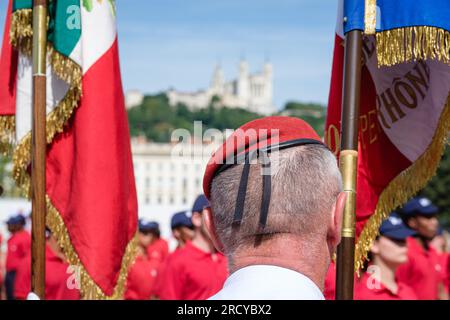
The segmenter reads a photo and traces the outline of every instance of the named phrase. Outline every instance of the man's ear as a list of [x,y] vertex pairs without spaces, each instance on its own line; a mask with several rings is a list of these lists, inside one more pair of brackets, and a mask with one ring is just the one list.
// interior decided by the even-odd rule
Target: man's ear
[[197,228],[201,228],[202,224],[202,214],[199,212],[192,212],[191,220],[194,227]]
[[204,227],[205,225],[205,229],[213,244],[216,249],[221,252],[224,253],[224,249],[223,245],[219,239],[216,231],[213,219],[212,209],[210,208],[205,208],[202,215],[203,223]]
[[333,251],[337,247],[341,240],[341,233],[343,216],[345,204],[347,196],[346,192],[340,192],[338,196],[334,206],[331,214],[331,218],[328,229],[327,236],[327,241],[330,247]]
[[379,240],[374,240],[371,246],[370,250],[372,253],[373,254],[379,254],[380,252],[379,244]]
[[414,216],[412,217],[411,217],[407,220],[405,224],[410,228],[416,230],[418,226],[418,222],[416,217]]

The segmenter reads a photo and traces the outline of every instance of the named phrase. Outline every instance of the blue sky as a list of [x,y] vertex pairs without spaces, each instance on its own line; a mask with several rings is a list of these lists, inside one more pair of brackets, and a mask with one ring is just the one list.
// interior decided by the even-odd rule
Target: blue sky
[[[286,101],[291,100],[326,103],[330,78],[337,0],[121,0],[117,0],[119,39],[124,90],[137,89],[147,93],[156,93],[172,87],[184,91],[198,90],[206,87],[209,83],[214,66],[220,61],[227,79],[234,78],[237,73],[238,63],[241,57],[246,57],[252,71],[259,70],[267,57],[274,65],[275,82],[274,95],[276,107],[282,107]],[[0,22],[3,27],[7,0],[0,0]]]

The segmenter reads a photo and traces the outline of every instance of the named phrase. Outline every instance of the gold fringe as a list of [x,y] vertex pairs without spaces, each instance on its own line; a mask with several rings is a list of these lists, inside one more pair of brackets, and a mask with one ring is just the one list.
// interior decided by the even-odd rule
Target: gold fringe
[[4,115],[0,117],[0,154],[6,156],[12,154],[12,145],[15,139],[15,115]]
[[402,63],[413,61],[430,59],[437,60],[450,65],[450,32],[446,30],[439,28],[427,26],[417,26],[415,27],[410,27],[394,29],[376,33],[377,57],[379,67],[384,66],[391,66]]
[[[48,54],[53,71],[57,77],[70,84],[70,86],[66,95],[47,117],[46,132],[47,143],[50,144],[55,136],[59,133],[63,131],[65,125],[72,115],[74,110],[78,105],[82,92],[82,72],[81,67],[71,60],[53,49],[53,47],[49,42],[48,47]],[[32,9],[22,9],[14,12],[12,16],[10,35],[12,45],[26,55],[31,56],[32,36],[33,36],[32,23]],[[18,144],[14,151],[13,158],[13,176],[18,186],[20,186],[25,196],[29,196],[30,192],[30,178],[27,172],[27,167],[31,160],[31,133],[28,133]]]
[[[119,277],[112,296],[106,296],[89,275],[83,266],[71,243],[69,235],[60,214],[47,196],[47,225],[52,231],[59,244],[64,251],[70,263],[80,267],[81,296],[85,299],[119,299],[123,296],[125,283],[129,267],[134,260],[137,243],[136,236],[128,244],[123,258]],[[49,42],[48,52],[53,72],[61,79],[71,85],[66,95],[47,117],[46,139],[48,144],[52,142],[54,137],[63,130],[78,104],[82,94],[82,72],[81,67],[71,60],[54,50],[53,46]],[[30,197],[31,185],[31,180],[26,168],[31,160],[31,133],[28,133],[19,143],[13,152],[13,177],[25,196]],[[32,10],[27,9],[14,12],[12,17],[11,32],[11,43],[25,55],[31,56],[32,42]]]
[[378,233],[379,228],[383,220],[387,218],[391,211],[405,203],[409,198],[423,188],[432,176],[434,176],[444,151],[447,141],[450,128],[450,93],[447,98],[446,104],[440,117],[436,131],[430,144],[427,149],[412,165],[395,177],[387,187],[381,194],[374,213],[369,219],[366,224],[356,243],[355,252],[355,270],[359,270],[366,259],[372,243]]
[[78,266],[80,268],[79,273],[80,289],[83,299],[93,300],[102,299],[112,300],[121,299],[124,293],[126,280],[129,268],[133,262],[135,257],[137,244],[137,235],[134,236],[127,246],[124,254],[117,283],[114,289],[114,293],[110,296],[106,296],[96,283],[91,278],[81,262],[75,250],[72,245],[69,234],[63,220],[47,195],[47,216],[46,221],[48,226],[57,239],[70,264]]
[[365,0],[365,13],[364,22],[365,28],[364,33],[367,35],[371,35],[375,34],[376,28],[376,8],[377,8],[376,4],[376,0]]
[[32,36],[33,32],[32,25],[33,14],[32,13],[32,9],[22,9],[14,12],[11,17],[10,38],[11,43],[13,47],[18,48],[29,56],[31,56],[32,48]]
[[[70,87],[66,95],[47,117],[46,134],[47,143],[50,144],[55,136],[59,133],[62,132],[66,123],[70,118],[73,113],[74,109],[78,106],[78,102],[81,96],[81,78],[79,81],[75,81]],[[13,154],[13,169],[12,173],[17,185],[20,186],[23,191],[23,195],[28,197],[30,194],[30,177],[27,171],[27,167],[31,160],[31,156],[30,152],[31,148],[31,132],[28,132],[21,140],[16,147]]]

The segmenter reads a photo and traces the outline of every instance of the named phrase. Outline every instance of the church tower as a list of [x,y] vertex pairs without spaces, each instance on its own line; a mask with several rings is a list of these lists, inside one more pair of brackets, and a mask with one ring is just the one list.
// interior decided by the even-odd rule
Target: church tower
[[268,61],[264,64],[263,71],[263,73],[265,81],[264,86],[264,98],[266,102],[267,108],[266,113],[274,112],[273,104],[273,68],[272,64]]
[[221,64],[217,64],[216,68],[215,68],[211,82],[211,86],[210,87],[214,95],[223,95],[224,91],[224,76],[223,71],[220,65]]
[[237,82],[237,91],[236,93],[240,100],[244,102],[246,105],[250,97],[250,93],[249,72],[249,67],[247,62],[244,58],[240,61],[239,68],[239,74]]

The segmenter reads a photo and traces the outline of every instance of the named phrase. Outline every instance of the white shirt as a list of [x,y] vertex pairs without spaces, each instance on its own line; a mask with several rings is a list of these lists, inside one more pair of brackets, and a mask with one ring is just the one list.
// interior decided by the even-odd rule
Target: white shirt
[[298,272],[289,269],[271,265],[252,265],[238,270],[229,276],[224,285],[223,289],[208,300],[325,300],[321,291],[314,282],[304,275]]

